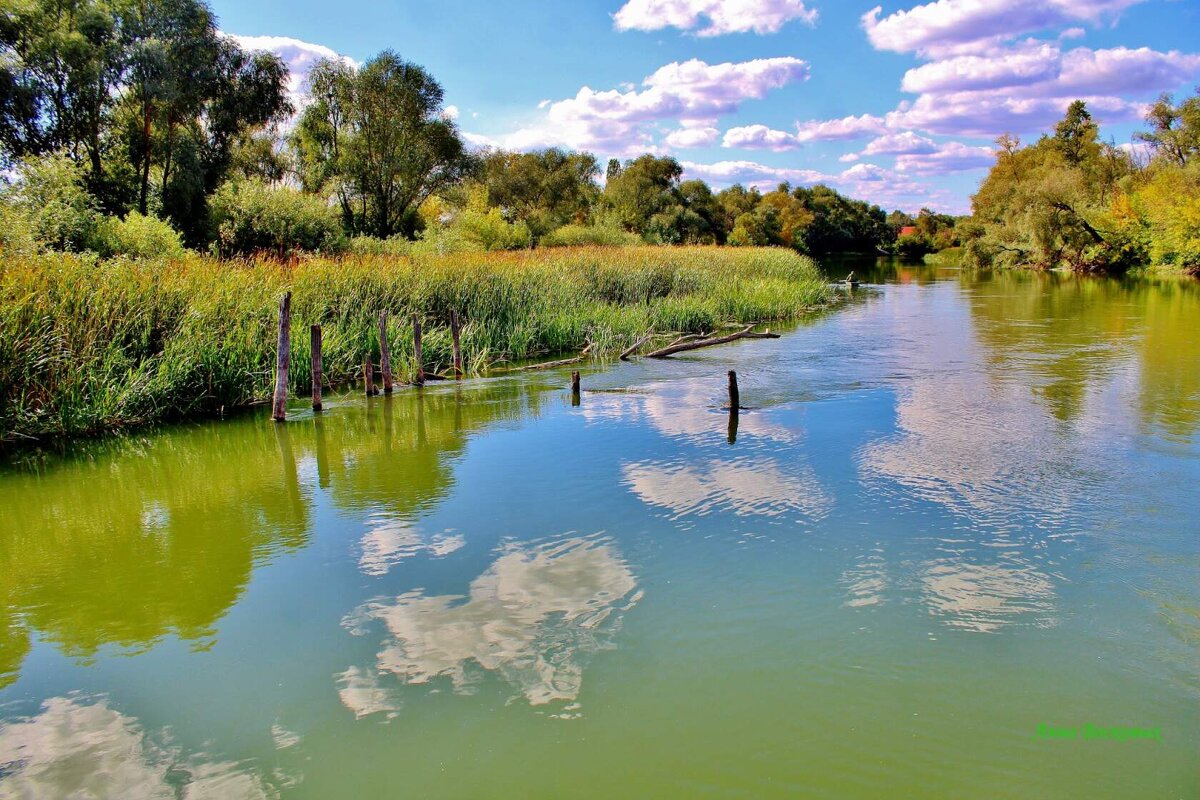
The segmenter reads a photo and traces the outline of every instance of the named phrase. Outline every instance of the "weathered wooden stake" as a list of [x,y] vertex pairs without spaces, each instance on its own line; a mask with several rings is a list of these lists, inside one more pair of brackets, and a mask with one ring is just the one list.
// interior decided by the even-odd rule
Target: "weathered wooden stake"
[[380,313],[379,322],[379,331],[381,355],[380,367],[382,372],[383,390],[385,394],[391,394],[393,390],[393,383],[387,337],[387,318],[388,312],[385,310]]
[[322,411],[322,390],[323,376],[322,353],[322,329],[320,325],[311,325],[310,331],[311,370],[312,376],[312,407],[314,411]]
[[740,397],[736,373],[735,371],[731,370],[728,373],[729,409],[734,412],[740,408]]
[[367,397],[375,395],[373,365],[369,353],[364,354],[363,369],[364,389]]
[[578,406],[581,404],[580,374],[578,371],[573,371],[571,377],[571,386],[572,406]]
[[460,336],[461,330],[459,316],[457,311],[451,311],[450,322],[452,335],[453,355],[453,368],[456,379],[463,376],[463,364],[460,343]]
[[291,292],[287,291],[281,299],[279,306],[279,316],[277,350],[276,380],[273,398],[273,420],[281,422],[286,420],[286,407],[288,391],[288,375],[290,363],[290,350]]
[[415,383],[421,386],[425,381],[425,377],[423,369],[422,349],[421,340],[422,330],[420,321],[416,314],[412,314],[412,318],[414,331],[414,354],[416,365],[416,372]]

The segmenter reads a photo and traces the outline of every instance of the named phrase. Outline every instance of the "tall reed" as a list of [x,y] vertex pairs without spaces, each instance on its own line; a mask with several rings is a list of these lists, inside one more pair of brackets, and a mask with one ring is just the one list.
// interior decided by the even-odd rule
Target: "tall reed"
[[[329,382],[350,381],[361,369],[363,352],[378,353],[377,314],[387,308],[393,370],[401,380],[414,373],[410,317],[417,313],[425,323],[424,356],[426,370],[444,368],[450,361],[449,315],[456,309],[464,320],[462,343],[469,371],[477,373],[498,362],[580,350],[589,341],[600,356],[613,355],[648,330],[698,332],[732,321],[789,320],[830,299],[824,280],[812,260],[778,249],[636,247],[632,248],[580,248],[417,257],[369,255],[303,260],[292,265],[266,261],[222,261],[194,256],[172,261],[106,260],[66,254],[3,258],[0,268],[0,440],[89,433],[245,406],[270,396],[278,296],[293,290],[293,332],[319,322],[324,329],[324,370]],[[293,335],[292,387],[302,394],[309,383],[307,335]]]

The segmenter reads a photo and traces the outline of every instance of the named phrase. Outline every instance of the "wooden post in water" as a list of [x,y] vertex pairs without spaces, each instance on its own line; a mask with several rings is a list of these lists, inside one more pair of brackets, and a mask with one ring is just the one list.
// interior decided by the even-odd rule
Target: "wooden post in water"
[[460,343],[460,334],[461,330],[459,316],[457,311],[451,311],[450,322],[452,335],[453,355],[453,368],[456,379],[462,377],[463,373],[463,364]]
[[277,352],[276,379],[273,400],[273,410],[272,415],[274,420],[281,422],[286,420],[286,407],[288,391],[288,375],[290,363],[290,350],[291,292],[287,291],[280,300],[279,309]]
[[385,394],[391,394],[393,390],[393,383],[387,337],[387,311],[385,310],[380,313],[379,320],[379,331],[381,355],[381,361],[380,366],[382,374],[383,390]]
[[579,406],[581,402],[580,373],[577,371],[573,371],[571,377],[571,401],[573,406]]
[[740,407],[740,398],[736,372],[731,369],[728,373],[728,384],[729,406],[732,411],[737,411]]
[[423,369],[422,349],[421,340],[422,330],[420,321],[417,315],[413,313],[412,317],[414,333],[414,354],[416,365],[416,372],[415,383],[422,386],[425,381],[425,377]]
[[375,394],[373,369],[374,369],[369,352],[364,354],[363,369],[364,388],[366,396],[370,397]]
[[322,329],[320,325],[311,325],[310,330],[310,340],[312,387],[312,407],[314,411],[322,411],[322,392],[323,376],[322,353]]

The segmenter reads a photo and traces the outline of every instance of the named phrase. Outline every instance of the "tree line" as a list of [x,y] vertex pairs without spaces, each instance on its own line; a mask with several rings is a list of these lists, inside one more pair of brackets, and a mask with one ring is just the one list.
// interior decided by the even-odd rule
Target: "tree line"
[[1146,118],[1150,129],[1134,135],[1146,153],[1102,141],[1096,124],[1083,101],[1074,101],[1053,132],[1024,147],[1016,136],[1004,135],[997,140],[997,161],[972,199],[973,215],[956,227],[966,263],[975,266],[1011,266],[1070,269],[1081,272],[1119,273],[1152,264],[1200,275],[1200,92],[1177,103],[1167,94],[1151,106]]
[[0,11],[0,163],[7,175],[0,193],[0,244],[6,249],[94,250],[102,254],[169,255],[188,247],[229,255],[345,250],[407,252],[413,248],[500,249],[562,244],[693,243],[784,246],[811,253],[870,251],[893,246],[898,226],[879,207],[844,197],[829,187],[779,187],[766,192],[738,185],[715,192],[702,180],[683,180],[683,168],[674,158],[650,155],[601,165],[593,154],[552,148],[533,152],[473,151],[445,110],[442,86],[425,69],[386,50],[358,68],[337,60],[322,61],[310,72],[304,108],[295,109],[287,94],[288,67],[276,55],[245,51],[218,30],[212,10],[201,0],[21,0]]

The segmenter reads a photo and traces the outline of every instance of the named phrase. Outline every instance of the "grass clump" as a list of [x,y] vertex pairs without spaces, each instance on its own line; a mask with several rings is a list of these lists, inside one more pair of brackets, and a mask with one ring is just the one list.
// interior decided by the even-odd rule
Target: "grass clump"
[[425,370],[443,369],[450,361],[449,316],[457,310],[464,320],[462,343],[469,370],[477,373],[498,362],[580,350],[590,341],[595,354],[610,357],[648,331],[708,332],[725,323],[791,319],[828,300],[829,291],[814,262],[787,250],[645,247],[618,249],[596,247],[492,253],[376,255],[369,252],[335,258],[309,258],[290,265],[268,260],[223,261],[193,255],[167,260],[98,259],[86,254],[6,254],[0,266],[0,439],[92,433],[246,406],[271,395],[278,297],[287,289],[293,292],[292,388],[302,394],[310,383],[307,326],[318,322],[324,329],[324,371],[331,384],[355,379],[366,351],[378,354],[377,314],[389,309],[392,364],[400,380],[415,373],[409,316],[417,313],[425,323]]

